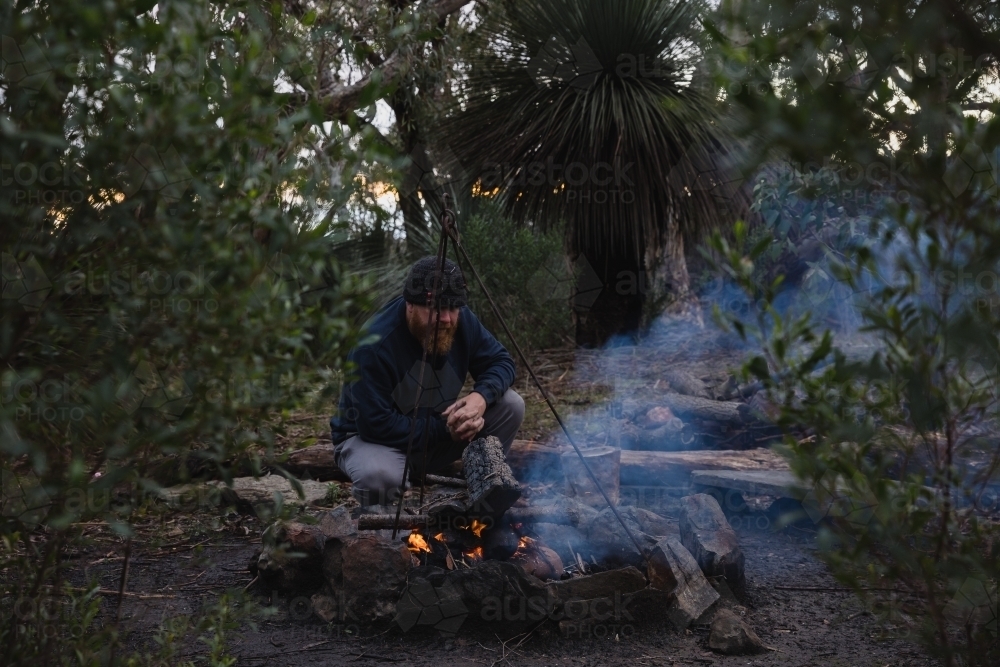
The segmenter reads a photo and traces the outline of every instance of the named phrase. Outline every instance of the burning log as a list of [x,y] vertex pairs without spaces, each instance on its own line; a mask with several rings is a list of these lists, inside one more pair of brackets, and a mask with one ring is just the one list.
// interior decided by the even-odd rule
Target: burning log
[[463,466],[468,484],[470,507],[498,518],[520,498],[521,493],[520,486],[505,459],[502,445],[496,437],[488,436],[473,441],[464,450],[462,456]]

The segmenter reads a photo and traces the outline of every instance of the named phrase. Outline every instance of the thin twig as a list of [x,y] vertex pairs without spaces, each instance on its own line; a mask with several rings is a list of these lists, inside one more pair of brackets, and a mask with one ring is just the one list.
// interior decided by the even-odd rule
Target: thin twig
[[122,604],[127,583],[129,571],[131,553],[132,549],[132,538],[129,538],[126,543],[123,566],[118,593],[118,598],[116,612],[116,623],[120,623],[121,618]]

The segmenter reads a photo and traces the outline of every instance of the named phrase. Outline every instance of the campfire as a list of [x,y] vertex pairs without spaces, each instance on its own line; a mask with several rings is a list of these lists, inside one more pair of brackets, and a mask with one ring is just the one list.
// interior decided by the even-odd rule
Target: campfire
[[502,523],[492,526],[487,522],[473,518],[465,526],[453,527],[435,532],[430,529],[417,528],[412,530],[405,540],[415,566],[437,566],[451,571],[459,567],[469,567],[486,560],[508,561],[520,565],[529,573],[543,580],[556,580],[570,577],[574,571],[586,571],[574,564],[568,573],[559,555],[538,537],[527,534],[527,527],[522,523]]
[[[740,544],[715,496],[695,493],[682,499],[684,507],[676,522],[628,501],[623,488],[626,455],[644,454],[628,458],[628,474],[635,480],[637,470],[661,483],[663,478],[717,459],[733,459],[739,452],[692,452],[690,457],[671,456],[660,465],[655,455],[676,450],[743,446],[771,437],[772,426],[761,417],[767,406],[753,403],[755,387],[733,387],[730,392],[747,402],[729,400],[728,387],[694,391],[699,396],[652,390],[639,401],[625,402],[611,414],[606,432],[581,438],[579,451],[552,446],[524,447],[524,456],[539,456],[532,465],[520,465],[536,483],[525,496],[496,438],[478,439],[463,452],[462,477],[428,476],[430,495],[390,513],[362,513],[352,518],[345,506],[324,515],[318,526],[286,525],[277,538],[308,557],[290,560],[264,549],[250,571],[271,589],[329,597],[347,590],[359,601],[358,618],[387,620],[399,611],[401,618],[438,618],[422,609],[432,597],[450,613],[456,595],[469,614],[488,618],[493,611],[483,608],[485,598],[502,599],[513,591],[522,599],[554,600],[558,606],[572,600],[609,599],[635,594],[656,607],[650,617],[662,617],[665,610],[678,629],[696,621],[721,597],[714,587],[722,578],[737,598],[743,595],[745,582]],[[682,383],[674,377],[670,387],[678,391]],[[604,436],[618,431],[620,443]],[[750,454],[739,459],[757,463]]]

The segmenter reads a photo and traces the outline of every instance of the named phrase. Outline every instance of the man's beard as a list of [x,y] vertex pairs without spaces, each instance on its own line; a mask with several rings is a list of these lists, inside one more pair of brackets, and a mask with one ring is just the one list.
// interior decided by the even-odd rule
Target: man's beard
[[457,323],[449,327],[440,326],[436,334],[437,338],[435,347],[435,332],[433,327],[422,323],[415,314],[407,317],[407,323],[410,331],[416,338],[422,342],[424,348],[430,353],[441,355],[447,354],[452,346],[457,329]]

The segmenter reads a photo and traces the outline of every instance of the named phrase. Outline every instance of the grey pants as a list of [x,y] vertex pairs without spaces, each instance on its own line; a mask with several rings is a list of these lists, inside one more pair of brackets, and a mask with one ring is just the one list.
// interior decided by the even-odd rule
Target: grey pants
[[[340,443],[335,450],[337,466],[351,478],[354,495],[361,505],[389,504],[397,500],[405,463],[405,452],[395,448],[369,442],[356,435]],[[505,453],[509,450],[524,418],[524,402],[521,396],[509,388],[504,395],[492,406],[487,409],[484,415],[484,426],[476,437],[495,436],[502,442]],[[461,458],[466,443],[449,442],[439,443],[427,460],[427,473],[439,472],[449,464]],[[423,463],[423,459],[412,462],[418,472]]]

